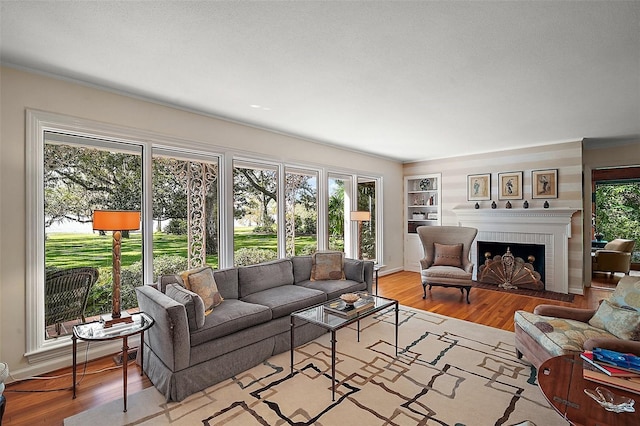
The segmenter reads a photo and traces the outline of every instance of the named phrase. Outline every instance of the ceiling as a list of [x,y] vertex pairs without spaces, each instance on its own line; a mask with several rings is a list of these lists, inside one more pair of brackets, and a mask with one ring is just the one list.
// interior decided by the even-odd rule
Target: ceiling
[[177,107],[405,162],[580,140],[615,140],[640,139],[640,1],[473,2],[321,1],[287,2],[265,1],[44,2],[1,1],[1,63],[71,79]]

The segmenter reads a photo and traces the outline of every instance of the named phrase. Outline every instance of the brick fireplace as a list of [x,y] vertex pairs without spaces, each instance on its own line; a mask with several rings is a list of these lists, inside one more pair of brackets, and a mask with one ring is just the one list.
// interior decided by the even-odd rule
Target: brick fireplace
[[[457,208],[453,212],[457,215],[459,225],[474,227],[478,229],[477,241],[544,245],[544,265],[545,273],[543,279],[546,290],[567,294],[569,289],[568,246],[568,239],[572,237],[571,232],[571,217],[578,209],[552,208],[544,209],[481,209]],[[470,257],[475,261],[478,257],[477,247],[475,243],[471,247]],[[477,279],[477,264],[475,265],[473,279]]]

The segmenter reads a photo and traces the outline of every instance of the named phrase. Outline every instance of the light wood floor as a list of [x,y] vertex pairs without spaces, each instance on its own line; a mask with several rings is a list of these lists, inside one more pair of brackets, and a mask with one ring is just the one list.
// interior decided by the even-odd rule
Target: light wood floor
[[[45,380],[31,380],[13,383],[5,390],[7,405],[2,424],[6,426],[23,425],[62,425],[65,418],[88,409],[122,397],[122,367],[115,366],[111,356],[90,362],[86,367],[87,373],[83,378],[81,374],[82,368],[78,368],[80,380],[76,399],[72,399],[71,386],[71,368],[53,372],[49,375],[56,378]],[[618,279],[605,276],[595,278],[591,288],[587,289],[584,296],[576,296],[573,303],[560,302],[481,289],[472,289],[470,297],[472,303],[468,305],[458,289],[434,288],[431,294],[427,293],[427,299],[422,300],[422,290],[418,273],[400,272],[380,278],[379,295],[397,299],[403,305],[425,310],[502,329],[513,331],[513,320],[514,312],[519,309],[532,311],[536,305],[544,303],[578,307],[595,307],[601,299],[608,297]],[[141,377],[138,368],[131,362],[128,377],[128,395],[153,385],[145,376]]]

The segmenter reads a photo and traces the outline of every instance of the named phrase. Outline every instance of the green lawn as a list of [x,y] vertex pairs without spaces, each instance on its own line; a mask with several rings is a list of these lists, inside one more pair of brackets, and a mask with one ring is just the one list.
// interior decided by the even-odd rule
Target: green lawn
[[[98,232],[91,234],[59,233],[48,234],[45,246],[46,265],[61,268],[79,267],[83,266],[103,268],[112,266],[112,237],[110,233],[101,236]],[[252,247],[277,251],[277,236],[273,234],[255,234],[250,227],[235,229],[234,244],[234,250]],[[161,233],[154,233],[154,257],[169,255],[187,257],[187,235],[172,235]],[[141,233],[131,233],[130,238],[123,238],[121,246],[121,264],[123,268],[140,260],[142,255]],[[316,236],[301,236],[296,238],[296,247],[299,251],[306,246],[316,246]],[[207,264],[217,267],[218,263],[217,255],[207,255]]]

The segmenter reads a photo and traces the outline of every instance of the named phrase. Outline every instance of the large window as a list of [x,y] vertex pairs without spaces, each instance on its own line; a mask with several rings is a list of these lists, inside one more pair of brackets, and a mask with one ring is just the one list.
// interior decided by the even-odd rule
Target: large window
[[359,227],[358,241],[360,246],[359,251],[363,259],[375,261],[377,259],[376,224],[376,199],[377,179],[362,177],[358,177],[357,192],[357,211],[364,211],[369,213],[370,220],[362,222]]
[[254,264],[278,258],[278,167],[239,161],[234,161],[233,177],[234,189],[234,260],[235,266]]
[[346,231],[350,229],[350,211],[352,210],[351,183],[352,181],[351,176],[334,174],[330,173],[328,177],[328,246],[330,250],[344,251],[349,254],[351,250],[351,233]]
[[[142,191],[142,148],[137,145],[47,131],[44,135],[43,164],[45,247],[44,253],[45,273],[45,340],[71,333],[69,322],[79,313],[88,318],[111,312],[112,260],[112,232],[94,231],[92,227],[93,210],[122,210],[141,211]],[[142,244],[140,232],[123,231],[122,235],[121,252],[121,281],[122,309],[137,307],[134,287],[142,284]],[[95,268],[99,274],[97,282],[81,279],[84,267]]]
[[285,236],[286,240],[285,246],[287,256],[310,254],[316,251],[318,246],[317,236],[318,222],[318,202],[317,173],[288,167],[285,173],[285,206],[286,212],[285,216],[286,226]]
[[[141,212],[140,230],[122,231],[120,275],[123,311],[136,309],[135,286],[154,283],[160,274],[175,273],[205,264],[218,268],[252,264],[280,257],[312,253],[320,248],[342,250],[350,257],[355,257],[360,249],[365,259],[380,259],[380,178],[359,176],[352,172],[332,172],[320,167],[316,169],[260,159],[226,157],[207,146],[188,141],[164,138],[160,135],[44,112],[27,111],[27,255],[26,288],[27,356],[32,363],[58,355],[65,356],[73,321],[49,323],[45,319],[55,308],[47,302],[47,273],[81,267],[96,268],[100,274],[89,294],[83,316],[88,320],[111,311],[112,279],[112,231],[93,231],[92,216],[95,210],[128,210]],[[349,217],[353,209],[371,212],[371,220],[362,224],[361,230]],[[65,299],[62,305],[72,305],[74,301]]]
[[640,166],[626,167],[592,170],[594,202],[592,206],[593,215],[592,232],[592,240],[600,239],[602,243],[618,238],[635,240],[636,244],[632,256],[632,269],[639,269],[640,257]]
[[218,157],[186,157],[177,153],[158,150],[153,155],[153,218],[154,222],[153,251],[154,281],[160,274],[177,273],[184,270],[206,265],[217,268],[219,264],[219,244]]

